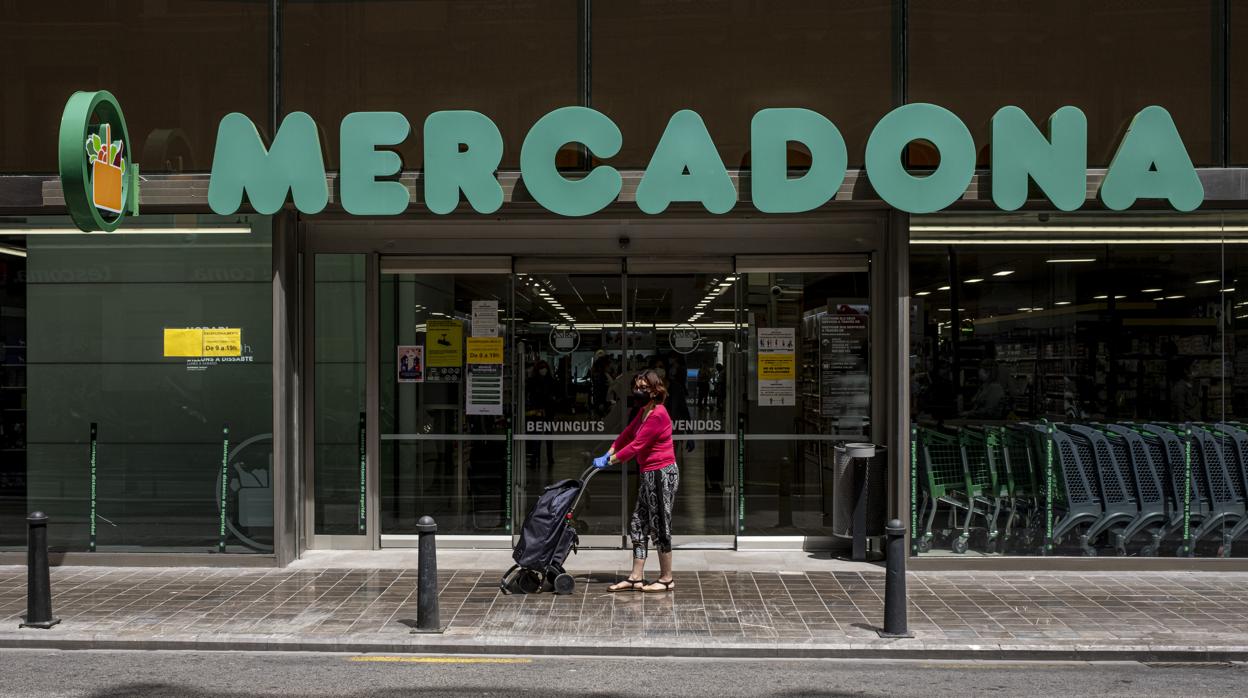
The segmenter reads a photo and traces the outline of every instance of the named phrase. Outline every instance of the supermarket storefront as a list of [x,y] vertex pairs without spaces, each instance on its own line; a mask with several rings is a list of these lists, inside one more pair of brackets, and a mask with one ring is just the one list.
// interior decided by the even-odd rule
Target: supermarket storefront
[[[1248,555],[1248,381],[1236,343],[1248,316],[1241,278],[1245,156],[1230,107],[1242,98],[1210,36],[1243,34],[1230,11],[1116,7],[1091,16],[1025,11],[983,18],[1008,37],[1018,21],[1087,53],[1165,33],[1160,58],[1123,76],[1108,57],[1084,56],[1117,76],[1114,94],[1001,59],[1009,84],[944,50],[978,3],[903,3],[904,33],[893,2],[798,3],[790,7],[641,4],[630,10],[594,3],[216,3],[131,17],[139,45],[217,36],[223,49],[171,68],[162,94],[114,70],[14,86],[26,96],[0,151],[0,246],[4,287],[0,549],[21,550],[24,511],[41,508],[53,516],[52,545],[76,559],[285,564],[307,549],[373,549],[413,545],[416,518],[432,514],[448,547],[507,547],[526,508],[549,481],[576,475],[622,426],[629,407],[623,384],[640,367],[660,368],[669,379],[682,474],[675,533],[678,548],[837,550],[845,545],[846,483],[833,454],[837,443],[868,440],[884,446],[869,508],[872,530],[894,515],[910,522],[918,565],[1160,563]],[[57,174],[57,128],[70,93],[108,88],[129,121],[123,148],[114,132],[76,155],[119,187],[103,218],[115,231],[82,233],[74,183]],[[597,478],[577,521],[588,546],[622,548],[636,474],[617,470]],[[414,46],[396,27],[416,26],[434,69],[379,82],[350,46],[382,65]],[[715,71],[675,47],[677,37],[735,36],[739,26],[759,26],[767,40],[718,51]],[[27,34],[97,30],[113,20],[26,10]],[[466,59],[487,49],[513,58],[506,72]],[[856,65],[830,85],[814,67],[838,60]],[[738,80],[731,99],[714,75],[727,68]],[[949,76],[974,77],[983,89],[969,96]],[[109,119],[95,113],[81,125],[88,139]],[[942,76],[921,69],[941,55]]]

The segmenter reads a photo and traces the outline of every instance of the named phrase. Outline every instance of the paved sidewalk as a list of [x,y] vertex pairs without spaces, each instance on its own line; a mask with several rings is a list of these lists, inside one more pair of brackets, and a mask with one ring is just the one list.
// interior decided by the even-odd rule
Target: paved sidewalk
[[1183,660],[1248,658],[1248,573],[913,573],[909,575],[911,640],[882,640],[872,629],[882,621],[882,571],[684,571],[676,574],[676,590],[667,594],[607,593],[605,587],[620,571],[578,572],[575,595],[500,595],[496,587],[500,570],[442,569],[440,601],[444,635],[410,635],[416,612],[414,569],[245,569],[61,567],[53,569],[54,611],[64,622],[51,630],[16,629],[25,607],[25,568],[0,566],[0,647],[300,650],[557,654],[639,654],[699,656],[1050,658]]

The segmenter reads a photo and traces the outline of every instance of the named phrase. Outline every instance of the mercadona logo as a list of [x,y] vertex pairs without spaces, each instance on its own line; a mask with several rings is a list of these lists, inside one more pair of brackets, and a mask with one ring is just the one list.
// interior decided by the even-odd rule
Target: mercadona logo
[[67,209],[76,226],[86,232],[116,230],[126,215],[137,215],[139,211],[139,166],[127,158],[132,152],[124,117],[116,98],[107,91],[83,92],[74,92],[67,102],[61,120],[58,143],[58,168]]

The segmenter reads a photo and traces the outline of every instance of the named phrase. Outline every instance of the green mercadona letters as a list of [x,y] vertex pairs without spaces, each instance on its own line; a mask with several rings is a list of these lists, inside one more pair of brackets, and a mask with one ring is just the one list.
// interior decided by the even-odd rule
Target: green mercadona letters
[[[209,191],[211,210],[226,216],[239,210],[244,194],[258,213],[271,214],[283,206],[290,194],[298,211],[312,215],[326,208],[329,194],[318,128],[308,113],[294,112],[285,117],[271,145],[266,147],[252,120],[240,113],[227,114],[219,124]],[[865,167],[872,188],[891,206],[914,214],[939,211],[963,196],[974,174],[976,148],[969,130],[956,114],[934,104],[916,103],[895,108],[877,123],[866,143]],[[750,199],[755,209],[769,214],[798,213],[819,208],[833,197],[845,177],[848,159],[845,141],[836,126],[820,113],[800,108],[767,108],[755,114],[751,123]],[[1087,120],[1081,109],[1065,105],[1050,116],[1043,133],[1021,109],[1006,105],[993,116],[991,127],[991,194],[995,205],[1007,211],[1024,205],[1031,182],[1058,209],[1070,212],[1085,202],[1087,170]],[[606,115],[586,107],[563,107],[544,115],[530,128],[521,146],[520,167],[524,185],[538,204],[561,216],[585,216],[600,211],[618,198],[623,180],[617,170],[606,163],[572,179],[556,170],[555,154],[568,143],[582,144],[598,161],[607,162],[621,149],[623,133]],[[438,111],[424,119],[423,205],[436,214],[451,214],[463,198],[477,213],[497,212],[504,200],[496,174],[504,151],[500,130],[486,115],[472,111]],[[1171,116],[1161,106],[1148,106],[1133,117],[1100,186],[1099,195],[1106,208],[1123,211],[1141,199],[1164,200],[1180,211],[1195,210],[1203,201],[1204,190]],[[685,109],[672,115],[637,186],[636,205],[647,214],[660,214],[675,202],[697,203],[714,215],[731,211],[739,194],[700,115]],[[410,137],[410,121],[398,112],[358,112],[347,115],[340,124],[340,203],[351,215],[401,215],[411,204],[408,188],[393,178],[403,168],[399,155],[390,149]],[[911,173],[902,164],[903,149],[916,139],[930,142],[940,153],[939,165],[930,171]],[[787,169],[786,152],[790,142],[801,143],[811,154],[811,168],[796,174]]]

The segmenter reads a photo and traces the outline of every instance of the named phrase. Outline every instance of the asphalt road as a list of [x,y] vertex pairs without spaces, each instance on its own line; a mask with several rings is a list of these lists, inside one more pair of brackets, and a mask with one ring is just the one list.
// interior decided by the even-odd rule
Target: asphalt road
[[849,660],[753,660],[554,657],[463,657],[428,655],[395,656],[288,653],[0,650],[0,696],[184,696],[192,698],[260,696],[375,696],[386,698],[414,695],[465,696],[535,696],[590,695],[634,698],[700,696],[789,696],[814,695],[853,696],[1033,695],[1088,696],[1192,696],[1243,695],[1248,681],[1248,664],[1150,665],[1135,663],[1064,663]]

